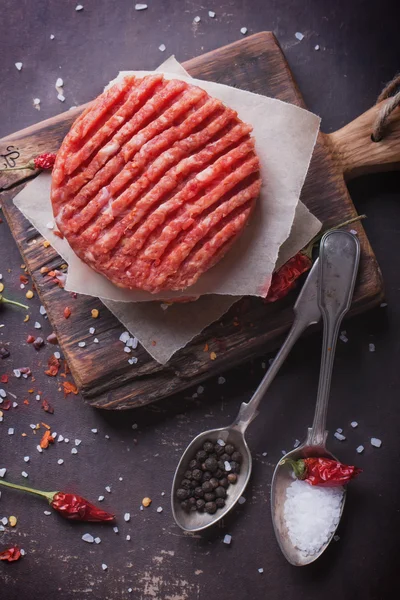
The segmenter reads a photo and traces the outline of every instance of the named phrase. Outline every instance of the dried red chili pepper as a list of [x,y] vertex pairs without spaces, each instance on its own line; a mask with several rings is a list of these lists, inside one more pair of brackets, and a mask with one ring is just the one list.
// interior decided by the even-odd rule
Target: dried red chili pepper
[[311,268],[313,264],[312,257],[313,247],[327,231],[340,228],[367,217],[365,215],[361,215],[346,221],[329,230],[325,230],[313,238],[309,244],[288,261],[279,269],[273,274],[270,287],[267,295],[264,301],[268,303],[274,302],[286,296],[295,286],[300,276]]
[[110,522],[115,520],[115,516],[97,507],[84,498],[75,494],[60,492],[46,492],[10,483],[0,479],[0,485],[41,496],[47,499],[51,507],[55,510],[62,516],[68,520],[98,522]]
[[1,172],[9,172],[19,170],[32,170],[39,169],[46,170],[51,169],[54,165],[56,157],[56,154],[52,153],[44,153],[35,157],[30,161],[26,164],[20,167],[8,168],[1,169]]
[[291,465],[297,478],[306,481],[312,485],[329,487],[340,486],[345,484],[362,472],[362,470],[354,466],[346,465],[332,459],[320,457],[321,458],[313,458],[311,457],[295,461],[288,459],[284,461]]
[[0,560],[9,562],[13,562],[19,560],[19,559],[22,555],[20,549],[16,546],[7,549],[1,552],[0,553]]

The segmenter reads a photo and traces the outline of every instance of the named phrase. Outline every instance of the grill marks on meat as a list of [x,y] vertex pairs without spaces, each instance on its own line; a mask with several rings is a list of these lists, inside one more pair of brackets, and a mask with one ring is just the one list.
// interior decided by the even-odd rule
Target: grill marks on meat
[[245,226],[261,187],[259,163],[250,134],[252,128],[239,120],[236,113],[197,87],[178,80],[166,81],[161,74],[142,78],[128,77],[105,92],[77,120],[61,146],[53,173],[52,200],[56,222],[74,250],[85,262],[121,287],[138,288],[153,292],[182,289],[194,283],[201,274],[220,260]]

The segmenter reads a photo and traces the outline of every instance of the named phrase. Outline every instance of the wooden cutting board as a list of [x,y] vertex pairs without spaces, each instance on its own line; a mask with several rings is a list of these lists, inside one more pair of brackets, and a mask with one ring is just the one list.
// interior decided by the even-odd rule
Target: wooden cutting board
[[[135,368],[127,364],[127,358],[118,339],[123,327],[99,300],[82,296],[75,299],[73,315],[67,320],[62,317],[67,294],[40,274],[41,267],[58,268],[63,262],[52,248],[43,246],[43,239],[13,205],[13,198],[23,187],[21,176],[26,175],[25,170],[0,177],[0,189],[15,185],[1,194],[3,210],[53,326],[77,384],[84,398],[93,406],[106,409],[125,409],[156,401],[186,388],[275,346],[292,321],[293,295],[276,304],[266,305],[258,298],[246,298],[239,302],[218,322],[211,325],[187,346],[176,354],[166,366],[159,365],[140,347],[135,353],[139,359]],[[375,107],[341,130],[329,135],[319,135],[302,194],[302,200],[326,227],[355,216],[356,212],[348,193],[344,178],[359,173],[388,168],[398,159],[400,134],[400,127],[393,126],[389,137],[380,143],[373,143],[370,138],[372,123],[378,109]],[[280,99],[300,106],[304,103],[276,39],[271,32],[263,32],[190,60],[183,66],[195,77],[219,82]],[[84,107],[80,107],[18,132],[0,140],[0,154],[4,160],[18,167],[41,152],[56,152],[74,120]],[[362,249],[361,266],[352,309],[353,313],[363,311],[377,304],[382,298],[382,279],[378,265],[362,226],[359,222],[354,227],[358,232]],[[93,324],[102,343],[89,351],[76,345]],[[91,317],[92,308],[99,308],[100,316],[95,322]],[[210,352],[216,352],[217,358],[211,361]]]

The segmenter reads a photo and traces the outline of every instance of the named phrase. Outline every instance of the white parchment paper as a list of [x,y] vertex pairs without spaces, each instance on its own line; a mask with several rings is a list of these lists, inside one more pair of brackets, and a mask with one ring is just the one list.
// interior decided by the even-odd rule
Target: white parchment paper
[[[198,294],[203,296],[195,303],[171,305],[165,311],[150,293],[121,290],[86,265],[74,254],[66,241],[58,238],[48,226],[53,220],[50,198],[51,175],[43,173],[14,198],[14,203],[69,264],[67,289],[101,298],[104,303],[157,361],[165,364],[178,349],[184,346],[208,325],[219,318],[243,295],[265,295],[273,270],[285,262],[299,250],[319,231],[321,224],[298,199],[311,156],[319,126],[319,118],[304,110],[279,101],[217,84],[191,80],[237,110],[241,119],[256,125],[248,116],[253,109],[268,123],[269,134],[264,132],[263,144],[255,130],[257,150],[261,158],[263,175],[266,180],[266,186],[258,203],[259,211],[226,257],[194,286],[185,290],[184,295]],[[159,69],[170,77],[189,77],[172,56]],[[296,165],[277,153],[271,129],[280,140],[279,146],[284,147]],[[247,117],[240,109],[238,97],[251,96]],[[291,133],[287,134],[285,116],[290,114]],[[265,168],[263,162],[264,142],[271,152],[265,156]],[[213,90],[206,89],[206,85],[213,85]],[[265,237],[264,226],[270,235]],[[233,100],[229,95],[233,89]],[[223,90],[215,91],[214,86]]]

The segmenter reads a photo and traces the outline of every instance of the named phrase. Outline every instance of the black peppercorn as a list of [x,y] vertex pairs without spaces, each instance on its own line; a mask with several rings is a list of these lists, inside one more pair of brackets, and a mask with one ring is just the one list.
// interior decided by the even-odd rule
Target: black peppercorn
[[215,502],[207,502],[204,507],[206,512],[210,514],[214,514],[216,512],[217,508],[217,506]]
[[216,498],[216,497],[215,493],[207,492],[209,493],[205,493],[204,498],[205,501],[208,502],[214,501]]
[[228,488],[230,484],[227,478],[225,477],[221,479],[220,478],[219,485],[225,488],[226,489]]
[[196,503],[196,506],[197,510],[202,511],[204,510],[205,502],[204,500],[200,499],[198,499]]
[[199,482],[197,480],[193,479],[191,481],[191,488],[194,489],[197,487]]
[[231,460],[231,456],[229,454],[225,453],[221,455],[220,460],[224,461],[222,462],[229,461]]
[[201,481],[203,476],[203,472],[199,469],[196,469],[192,471],[192,478],[197,481]]
[[214,475],[217,479],[221,479],[224,475],[225,474],[223,470],[219,468],[214,474]]
[[191,470],[187,470],[186,472],[185,470],[184,477],[186,479],[190,479],[188,480],[192,479],[192,472]]
[[218,457],[220,457],[225,452],[224,448],[225,447],[218,444],[217,443],[214,447],[214,450]]
[[203,445],[203,447],[204,451],[208,453],[212,453],[214,450],[214,445],[212,442],[208,441],[206,441]]
[[189,504],[188,500],[183,500],[185,501],[182,501],[180,505],[181,505],[181,507],[184,511],[188,511],[189,509]]
[[197,507],[195,503],[194,505],[190,506],[190,511],[193,512],[197,511]]
[[218,509],[219,508],[223,508],[225,505],[225,500],[222,498],[217,498],[215,502]]
[[232,472],[237,473],[241,472],[240,471],[240,464],[234,461],[231,461],[230,464]]
[[195,459],[193,459],[189,464],[189,468],[192,470],[200,468],[201,464]]
[[188,490],[189,489],[191,488],[191,481],[187,479],[183,479],[181,482],[181,487]]
[[190,506],[195,506],[196,504],[196,500],[193,496],[192,498],[188,499],[189,506],[192,507]]
[[225,447],[225,452],[230,455],[235,451],[235,447],[231,444],[227,444]]
[[237,451],[233,453],[231,457],[232,460],[238,463],[241,463],[242,461],[242,456],[240,452]]
[[203,450],[201,450],[197,452],[196,457],[197,460],[202,463],[206,460],[207,456],[207,453]]
[[219,461],[218,459],[217,466],[218,464],[218,469],[224,471],[225,469],[225,465],[224,461],[220,459]]
[[187,499],[188,495],[188,491],[187,490],[183,488],[179,488],[176,493],[177,498],[182,501]]
[[210,481],[204,481],[202,485],[202,489],[205,493],[210,492],[214,489]]
[[237,475],[233,473],[229,473],[227,477],[228,481],[233,484],[237,482]]
[[213,452],[209,454],[208,458],[211,458],[218,459],[218,457],[216,453],[214,452]]
[[194,491],[194,494],[196,498],[203,498],[204,496],[204,492],[202,488],[203,487],[196,487]]
[[213,475],[212,474],[210,471],[205,471],[203,474],[203,478],[202,476],[203,481],[207,481],[211,479]]
[[219,480],[214,477],[210,479],[210,484],[211,484],[213,489],[216,489],[219,485]]
[[226,496],[226,491],[224,487],[222,486],[218,486],[215,490],[215,494],[217,498],[225,498]]
[[218,464],[216,459],[211,457],[209,457],[205,462],[206,470],[213,472],[215,472],[218,468]]

